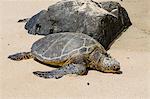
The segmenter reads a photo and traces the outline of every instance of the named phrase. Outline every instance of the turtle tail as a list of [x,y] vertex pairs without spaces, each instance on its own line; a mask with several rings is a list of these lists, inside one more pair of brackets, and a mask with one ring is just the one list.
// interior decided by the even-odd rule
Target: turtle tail
[[34,57],[33,56],[31,52],[20,52],[22,53],[18,53],[11,55],[8,56],[9,59],[17,61],[29,59]]

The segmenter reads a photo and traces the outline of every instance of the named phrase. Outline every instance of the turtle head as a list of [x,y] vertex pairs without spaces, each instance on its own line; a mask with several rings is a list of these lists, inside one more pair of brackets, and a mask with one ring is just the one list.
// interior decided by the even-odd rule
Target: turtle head
[[120,63],[116,60],[114,58],[106,57],[104,58],[103,58],[102,62],[101,71],[107,73],[120,74],[122,74],[122,71],[120,71]]

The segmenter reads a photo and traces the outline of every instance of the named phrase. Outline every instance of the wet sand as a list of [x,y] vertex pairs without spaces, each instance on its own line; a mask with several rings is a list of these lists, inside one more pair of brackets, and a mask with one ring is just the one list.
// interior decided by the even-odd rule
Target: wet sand
[[40,1],[32,0],[2,0],[0,3],[1,12],[0,19],[0,99],[43,99],[47,98],[52,99],[149,99],[150,97],[150,35],[150,19],[149,21],[150,13],[150,6],[147,5],[150,1],[146,0],[125,0],[122,2],[120,2],[126,9],[133,24],[119,39],[118,38],[108,52],[114,57],[121,63],[121,69],[124,73],[122,75],[106,74],[100,72],[94,71],[89,71],[87,76],[72,76],[68,75],[60,79],[44,79],[36,77],[31,73],[34,71],[41,70],[51,70],[55,68],[45,66],[31,59],[17,62],[16,61],[12,61],[7,58],[9,55],[17,52],[30,51],[30,48],[34,41],[35,41],[43,36],[36,36],[27,34],[27,32],[24,28],[24,23],[17,23],[18,19],[23,18],[30,17],[38,12],[43,9],[47,9],[48,6],[56,2],[55,0],[46,0]]

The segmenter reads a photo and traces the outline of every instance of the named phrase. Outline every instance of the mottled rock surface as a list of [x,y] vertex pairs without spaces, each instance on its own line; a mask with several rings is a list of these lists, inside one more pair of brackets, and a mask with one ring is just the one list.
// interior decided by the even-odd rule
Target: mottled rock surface
[[25,28],[28,32],[30,34],[49,35],[48,34],[63,32],[81,32],[86,34],[94,38],[99,42],[106,48],[104,49],[109,49],[110,46],[115,39],[125,30],[132,24],[125,9],[117,2],[112,1],[100,2],[96,2],[92,0],[63,0],[61,1],[56,3],[56,4],[49,6],[48,10],[43,10],[37,14],[30,18],[30,20],[26,23]]

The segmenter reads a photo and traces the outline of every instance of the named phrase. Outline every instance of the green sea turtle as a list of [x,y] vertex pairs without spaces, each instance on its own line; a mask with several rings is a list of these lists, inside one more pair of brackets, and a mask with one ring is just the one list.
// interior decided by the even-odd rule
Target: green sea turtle
[[55,66],[59,66],[60,67],[56,69],[51,71],[36,71],[32,73],[40,77],[47,78],[54,78],[58,79],[67,74],[74,74],[83,75],[87,74],[89,68],[92,69],[97,70],[106,73],[122,74],[122,71],[120,71],[120,63],[113,58],[109,55],[107,53],[103,46],[95,40],[89,36],[85,34],[79,33],[71,33],[65,32],[67,33],[59,33],[51,34],[45,37],[40,39],[33,44],[31,50],[31,52],[24,52],[15,54],[8,57],[9,58],[13,60],[19,61],[21,60],[33,58],[43,63],[48,64]]

